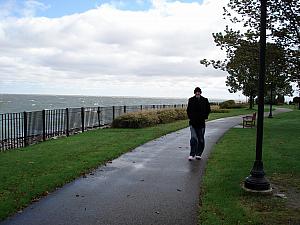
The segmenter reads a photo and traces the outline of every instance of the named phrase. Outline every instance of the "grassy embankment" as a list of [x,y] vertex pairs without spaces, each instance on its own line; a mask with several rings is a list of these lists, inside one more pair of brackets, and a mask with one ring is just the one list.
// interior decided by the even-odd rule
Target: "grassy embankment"
[[256,129],[242,129],[234,128],[229,131],[215,147],[213,152],[209,159],[202,185],[201,196],[202,205],[199,218],[199,223],[203,225],[262,224],[267,225],[300,224],[300,153],[299,149],[300,139],[300,110],[295,111],[274,116],[273,119],[265,119],[263,150],[263,159],[266,176],[270,181],[274,189],[274,193],[282,193],[288,198],[282,198],[271,195],[263,196],[259,194],[247,193],[241,188],[241,185],[250,172],[255,158],[255,151]]
[[[148,141],[177,130],[188,126],[187,120],[183,120],[168,124],[163,124],[149,128],[137,129],[99,129],[64,138],[48,141],[20,149],[0,153],[0,220],[1,220],[21,209],[33,201],[80,176],[98,166],[123,154]],[[236,109],[226,113],[212,113],[209,120],[236,115],[250,113],[253,111],[246,109]]]

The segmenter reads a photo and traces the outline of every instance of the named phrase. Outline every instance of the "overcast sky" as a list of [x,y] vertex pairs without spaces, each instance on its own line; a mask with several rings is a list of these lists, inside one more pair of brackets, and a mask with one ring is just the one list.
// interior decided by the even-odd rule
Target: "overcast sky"
[[225,84],[226,73],[202,66],[198,61],[204,58],[213,59],[222,59],[225,55],[213,42],[212,33],[222,31],[225,27],[225,22],[222,18],[222,7],[226,5],[226,0],[187,0],[183,1],[149,0],[116,1],[84,0],[59,0],[55,1],[47,0],[0,0],[0,93],[55,94],[66,94],[112,96],[182,97],[188,97],[192,95],[195,86],[200,86],[203,91],[203,95],[210,98],[233,99],[244,99],[240,93],[234,94],[229,93]]

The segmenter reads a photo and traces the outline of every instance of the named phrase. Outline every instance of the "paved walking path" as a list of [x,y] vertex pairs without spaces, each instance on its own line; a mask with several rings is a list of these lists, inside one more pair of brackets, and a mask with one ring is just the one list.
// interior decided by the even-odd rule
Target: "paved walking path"
[[[200,183],[208,156],[213,146],[228,129],[241,123],[241,116],[208,121],[206,131],[206,147],[201,161],[188,162],[190,132],[188,128],[175,132],[149,142],[122,156],[105,166],[100,167],[85,178],[80,178],[26,208],[24,211],[0,223],[2,225],[119,225],[196,225],[199,206]],[[273,113],[287,111],[284,109],[280,109]]]

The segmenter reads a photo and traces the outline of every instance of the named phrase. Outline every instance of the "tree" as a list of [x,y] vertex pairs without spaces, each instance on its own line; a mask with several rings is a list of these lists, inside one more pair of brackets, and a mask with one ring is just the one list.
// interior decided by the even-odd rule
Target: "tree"
[[[268,34],[269,40],[279,45],[284,48],[286,61],[287,61],[289,69],[288,70],[290,78],[293,82],[296,82],[300,91],[300,18],[300,0],[268,0],[267,2],[268,6],[267,23]],[[258,37],[259,31],[259,12],[260,0],[254,0],[250,1],[246,0],[230,0],[226,9],[224,6],[224,13],[225,19],[229,19],[233,23],[243,23],[244,27],[247,27],[247,32],[251,33],[253,36]]]
[[298,104],[298,109],[300,109],[300,97],[294,97],[293,99],[293,103],[296,104]]
[[[231,0],[225,9],[224,6],[224,18],[229,20],[233,23],[242,23],[247,29],[244,33],[230,29],[227,25],[223,33],[213,33],[214,40],[217,46],[226,51],[228,57],[224,61],[206,60],[201,60],[200,63],[206,66],[211,65],[216,69],[221,69],[230,73],[227,77],[226,85],[230,87],[229,92],[235,92],[242,89],[243,94],[250,98],[250,104],[257,93],[258,69],[258,43],[260,20],[260,0],[255,0],[251,1],[245,0]],[[300,88],[299,69],[299,14],[299,1],[295,0],[268,0],[268,19],[267,17],[268,38],[266,64],[267,68],[266,75],[266,88],[282,95],[286,94],[289,95],[293,92],[289,81],[297,81]]]
[[[254,100],[258,92],[258,86],[259,46],[257,42],[252,42],[242,39],[238,40],[237,37],[238,34],[232,35],[233,33],[227,30],[226,35],[220,34],[222,33],[214,34],[215,41],[217,45],[226,50],[228,58],[223,61],[208,60],[206,59],[199,61],[206,66],[212,65],[216,69],[220,69],[228,72],[226,83],[226,86],[229,86],[229,92],[233,93],[241,90],[244,95],[249,97],[250,108],[252,108]],[[287,66],[285,58],[284,50],[276,44],[267,43],[266,78],[266,90],[272,90],[274,95],[291,95],[292,91],[292,88],[290,84],[290,80],[286,68]]]
[[258,84],[258,48],[257,43],[251,43],[246,41],[241,43],[241,44],[234,52],[234,56],[228,61],[227,66],[227,71],[229,74],[227,77],[226,86],[230,87],[229,92],[233,93],[241,90],[244,95],[249,97],[250,108],[253,109],[254,98],[257,96],[258,92],[257,88]]
[[293,90],[291,84],[290,86],[291,81],[291,77],[289,75],[289,70],[288,72],[289,64],[286,58],[285,51],[283,47],[276,44],[267,43],[266,60],[266,91],[270,89],[270,104],[273,104],[273,100],[272,96],[277,96],[277,99],[282,100],[283,97],[283,104],[284,102],[284,95],[288,95],[292,96]]
[[252,108],[254,100],[257,94],[258,68],[258,44],[256,41],[248,40],[252,37],[241,33],[240,31],[234,31],[233,29],[229,29],[227,25],[223,33],[213,33],[214,40],[217,46],[226,51],[227,58],[223,61],[208,60],[206,59],[201,60],[200,63],[206,66],[212,65],[216,69],[220,69],[224,71],[227,71],[229,75],[227,77],[226,86],[231,87],[227,90],[231,93],[234,93],[241,90],[244,95],[249,97],[250,108]]
[[293,103],[298,104],[300,103],[300,97],[294,97],[293,99]]

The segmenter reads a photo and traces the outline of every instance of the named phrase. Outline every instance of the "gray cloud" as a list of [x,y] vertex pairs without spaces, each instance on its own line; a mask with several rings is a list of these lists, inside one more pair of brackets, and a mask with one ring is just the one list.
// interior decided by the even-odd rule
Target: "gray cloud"
[[[200,77],[206,80],[207,86],[214,79],[224,80],[225,74],[199,65],[199,59],[207,58],[224,57],[215,46],[210,33],[220,31],[225,27],[222,18],[222,5],[214,0],[205,0],[202,4],[158,1],[154,1],[154,8],[147,11],[122,11],[106,4],[84,13],[55,18],[32,17],[32,12],[29,17],[15,18],[7,18],[0,21],[0,79],[4,79],[9,74],[10,79],[19,82],[23,80],[33,79],[42,84],[52,81],[74,83],[74,89],[77,84],[75,80],[84,80],[85,85],[100,82],[110,85],[110,77],[115,85],[121,85],[125,83],[131,87],[135,83],[139,85],[148,85],[144,82],[157,83],[155,79],[159,79],[166,86],[173,82],[175,76],[178,82],[182,82],[182,86],[188,88],[193,85],[194,81]],[[32,10],[37,7],[44,7],[36,1],[30,1]],[[215,82],[226,91],[225,83]],[[129,82],[130,78],[135,80]]]

